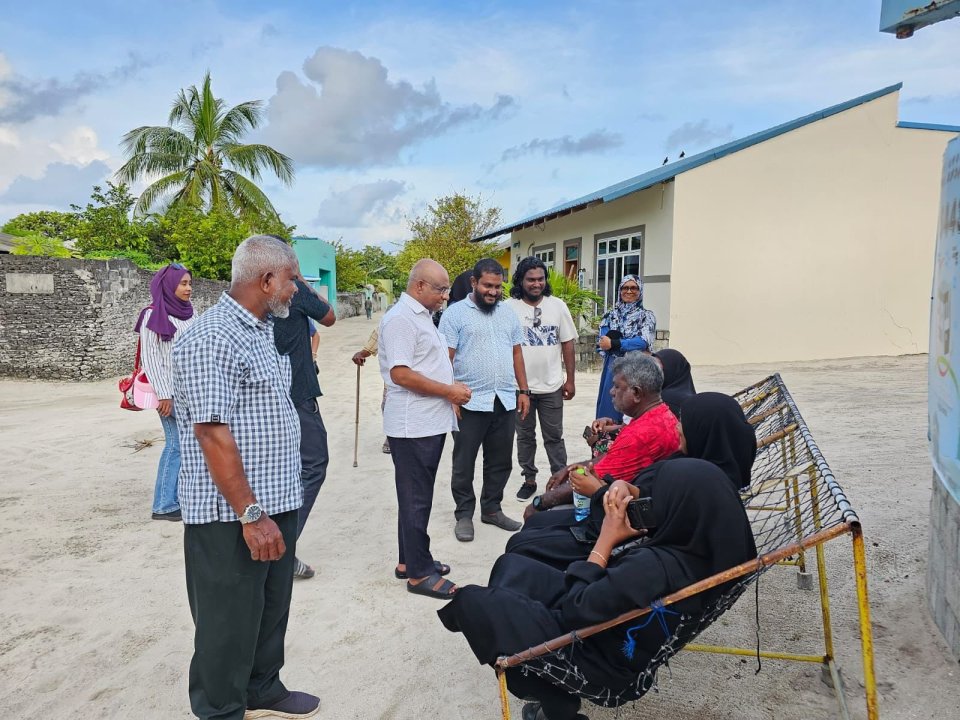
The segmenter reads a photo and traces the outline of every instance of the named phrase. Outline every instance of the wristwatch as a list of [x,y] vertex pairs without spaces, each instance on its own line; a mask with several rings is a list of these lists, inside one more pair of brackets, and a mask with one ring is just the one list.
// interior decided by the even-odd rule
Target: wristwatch
[[518,389],[516,392],[517,396],[521,395],[525,395],[530,396],[532,392],[528,389]]
[[532,499],[531,504],[535,511],[542,511],[542,495],[537,495]]
[[263,511],[259,504],[256,503],[245,506],[244,514],[239,517],[239,521],[243,524],[255,523],[261,518]]

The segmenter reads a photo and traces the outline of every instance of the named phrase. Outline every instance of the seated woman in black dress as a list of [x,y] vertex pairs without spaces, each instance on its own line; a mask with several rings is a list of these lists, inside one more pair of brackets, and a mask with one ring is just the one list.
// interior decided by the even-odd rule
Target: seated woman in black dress
[[[679,457],[691,457],[710,461],[721,469],[736,489],[750,485],[750,475],[756,452],[756,439],[753,427],[747,422],[740,406],[731,396],[715,392],[704,392],[688,398],[682,403],[679,424],[681,442],[679,451],[660,462],[668,462]],[[526,554],[560,569],[587,552],[583,544],[576,541],[568,528],[577,524],[572,510],[559,509],[525,515],[526,523],[523,529],[508,540],[506,551]],[[600,497],[607,486],[586,469],[583,474],[577,472],[569,474],[575,491],[592,497],[591,503],[600,502]],[[650,475],[654,465],[641,471],[632,481],[635,497],[639,497],[639,488]],[[590,541],[596,538],[595,531],[603,515],[584,522]]]
[[[650,485],[656,527],[646,542],[626,546],[618,555],[613,549],[643,534],[631,527],[624,512],[631,495],[617,486],[603,496],[604,518],[600,534],[586,560],[572,563],[564,572],[527,557],[507,553],[496,562],[487,587],[462,586],[452,601],[438,612],[443,625],[452,632],[462,632],[480,663],[493,665],[498,657],[516,653],[576,629],[613,619],[624,612],[644,607],[672,592],[757,556],[748,520],[737,493],[715,465],[695,458],[661,463]],[[548,665],[531,660],[525,671],[516,667],[506,670],[507,687],[517,697],[536,700],[523,709],[524,720],[572,720],[579,717],[580,698],[547,679],[568,669],[586,679],[581,693],[589,697],[607,696],[609,705],[636,699],[650,687],[637,679],[666,639],[659,622],[639,622],[610,629],[581,641],[572,652],[551,655]],[[696,616],[727,587],[721,586],[673,605],[661,616],[673,634],[682,615]]]

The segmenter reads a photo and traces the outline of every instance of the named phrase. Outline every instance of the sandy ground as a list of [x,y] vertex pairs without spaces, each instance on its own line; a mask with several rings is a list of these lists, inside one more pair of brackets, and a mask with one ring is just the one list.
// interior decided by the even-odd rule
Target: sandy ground
[[[135,453],[136,442],[163,437],[155,414],[120,412],[115,382],[64,384],[4,381],[0,383],[0,426],[6,463],[0,479],[0,527],[5,549],[0,556],[0,718],[189,718],[185,673],[191,655],[192,627],[183,580],[181,525],[149,520],[159,443]],[[321,718],[499,718],[498,693],[492,670],[478,666],[462,637],[445,632],[435,615],[440,602],[411,595],[391,576],[395,558],[395,500],[390,457],[381,453],[380,378],[374,365],[361,373],[359,467],[353,468],[355,367],[348,361],[375,323],[354,317],[321,332],[322,412],[329,431],[332,460],[328,476],[297,553],[319,570],[316,578],[295,584],[284,674],[286,685],[322,696]],[[925,447],[925,356],[694,369],[698,388],[732,392],[775,371],[781,372],[821,448],[862,519],[866,534],[882,718],[960,718],[958,670],[925,610],[924,582],[931,474]],[[767,660],[755,676],[756,660],[682,652],[660,675],[659,692],[621,711],[621,718],[775,718],[788,720],[837,717],[837,705],[817,666]],[[816,592],[797,590],[792,570],[775,567],[759,586],[764,646],[798,652],[819,652],[822,645]],[[501,530],[477,523],[477,541],[461,545],[453,536],[448,443],[438,480],[431,530],[435,555],[455,568],[451,578],[460,583],[482,583],[508,536]],[[865,718],[850,545],[843,537],[827,546],[835,640],[854,718]],[[751,593],[708,632],[704,640],[752,647],[754,603]],[[598,376],[582,374],[566,420],[571,460],[583,454],[579,431],[592,417]],[[520,478],[515,470],[504,507],[517,518],[521,507],[512,497]],[[587,706],[590,718],[614,718],[615,712]]]

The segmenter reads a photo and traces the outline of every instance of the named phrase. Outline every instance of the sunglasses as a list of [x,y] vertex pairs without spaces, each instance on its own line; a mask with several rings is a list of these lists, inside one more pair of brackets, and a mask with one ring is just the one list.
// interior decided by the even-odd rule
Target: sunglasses
[[534,309],[533,324],[533,328],[540,328],[542,321],[542,310],[539,306]]

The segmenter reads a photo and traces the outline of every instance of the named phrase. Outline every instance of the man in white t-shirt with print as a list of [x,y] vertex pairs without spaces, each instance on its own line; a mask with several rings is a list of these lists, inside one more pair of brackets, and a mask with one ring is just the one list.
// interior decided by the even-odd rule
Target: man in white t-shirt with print
[[516,424],[518,461],[521,467],[524,481],[516,496],[519,501],[526,502],[536,493],[538,468],[535,463],[537,446],[536,429],[538,416],[544,445],[552,474],[567,466],[567,456],[563,435],[563,402],[575,396],[575,366],[574,343],[578,335],[573,319],[565,303],[552,295],[544,262],[534,256],[520,260],[512,279],[511,296],[505,303],[518,315],[523,333],[522,351],[530,393],[530,411],[524,420],[517,416]]

